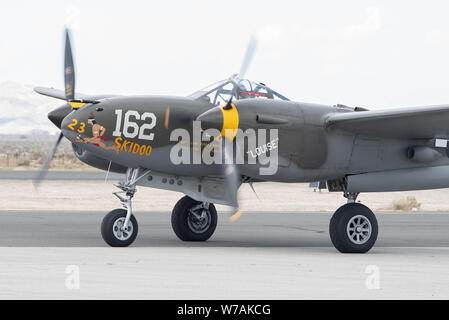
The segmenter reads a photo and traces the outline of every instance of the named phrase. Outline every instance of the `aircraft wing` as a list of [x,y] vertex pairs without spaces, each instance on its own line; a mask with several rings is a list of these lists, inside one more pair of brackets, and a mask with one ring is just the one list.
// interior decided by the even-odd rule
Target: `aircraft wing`
[[449,105],[432,106],[376,110],[353,112],[335,113],[328,116],[325,120],[325,125],[330,129],[337,129],[362,135],[385,138],[412,139],[449,138]]

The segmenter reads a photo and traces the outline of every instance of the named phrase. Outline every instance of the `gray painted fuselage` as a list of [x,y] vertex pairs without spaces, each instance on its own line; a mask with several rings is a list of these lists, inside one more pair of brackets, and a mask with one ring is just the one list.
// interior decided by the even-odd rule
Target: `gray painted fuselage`
[[[243,130],[250,129],[278,129],[279,141],[279,167],[275,175],[263,175],[259,174],[260,164],[240,164],[239,169],[241,174],[256,180],[263,180],[285,182],[303,182],[339,179],[351,175],[392,170],[428,167],[429,163],[418,163],[411,161],[407,156],[407,147],[428,144],[428,140],[406,139],[388,139],[359,135],[349,132],[326,127],[326,119],[334,113],[355,112],[341,107],[264,99],[244,99],[235,102],[239,117],[239,128]],[[181,97],[149,96],[121,97],[102,99],[98,104],[89,104],[73,112],[64,119],[61,128],[64,135],[71,141],[92,136],[91,125],[86,125],[83,134],[68,128],[75,118],[78,123],[87,123],[90,116],[94,115],[96,122],[106,129],[104,136],[106,144],[112,144],[117,138],[139,145],[151,145],[152,150],[150,155],[128,152],[126,146],[117,153],[113,150],[106,150],[90,143],[74,142],[83,148],[100,157],[126,167],[142,167],[169,174],[201,177],[211,175],[220,175],[220,166],[200,164],[173,164],[170,160],[170,150],[177,142],[169,137],[174,129],[184,129],[193,135],[192,122],[198,116],[214,106],[205,101]],[[111,135],[116,127],[116,112],[119,108],[123,112],[133,110],[139,113],[150,112],[156,116],[156,125],[150,132],[155,134],[151,141],[134,138],[119,137]],[[441,150],[443,156],[432,162],[431,166],[442,166],[449,165],[449,160]],[[277,123],[271,123],[262,119],[276,119]],[[145,121],[133,119],[139,125]],[[194,149],[195,145],[191,144],[189,149]]]

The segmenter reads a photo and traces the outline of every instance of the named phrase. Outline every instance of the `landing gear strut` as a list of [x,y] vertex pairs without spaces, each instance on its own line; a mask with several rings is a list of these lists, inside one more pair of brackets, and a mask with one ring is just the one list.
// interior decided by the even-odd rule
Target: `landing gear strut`
[[[143,171],[139,168],[136,169],[128,168],[126,174],[126,180],[120,182],[115,186],[122,190],[121,191],[112,193],[121,201],[124,209],[116,209],[108,213],[103,219],[101,226],[101,233],[105,242],[111,246],[116,247],[126,247],[133,243],[137,236],[138,230],[138,226],[137,221],[132,212],[132,199],[136,191],[136,182],[152,171],[148,170]],[[120,195],[125,193],[125,196]]]
[[359,194],[359,192],[350,192],[344,191],[344,197],[347,198],[347,203],[355,203],[357,198]]

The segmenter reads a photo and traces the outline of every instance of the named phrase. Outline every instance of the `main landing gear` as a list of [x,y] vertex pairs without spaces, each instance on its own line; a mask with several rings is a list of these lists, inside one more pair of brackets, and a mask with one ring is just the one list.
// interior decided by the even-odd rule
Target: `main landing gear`
[[351,194],[344,193],[348,199],[348,203],[340,207],[333,215],[330,222],[329,229],[330,237],[333,244],[337,250],[343,253],[365,253],[371,249],[377,240],[378,230],[378,225],[376,217],[370,209],[362,204],[355,202],[358,194],[355,193]]
[[[136,191],[136,183],[152,171],[148,170],[136,169],[128,169],[126,175],[126,180],[115,185],[122,191],[112,193],[122,202],[124,209],[115,209],[108,213],[103,219],[101,226],[101,233],[103,238],[106,243],[113,247],[125,247],[131,245],[137,237],[138,229],[138,223],[132,212],[132,199]],[[214,205],[210,203],[196,201],[186,195],[178,201],[173,210],[171,220],[173,230],[179,239],[185,241],[205,241],[209,239],[215,231],[217,224],[217,212]]]
[[179,239],[183,241],[205,241],[209,239],[215,231],[217,223],[217,212],[214,205],[210,203],[199,202],[187,196],[185,196],[179,200],[172,211],[171,221],[173,230]]

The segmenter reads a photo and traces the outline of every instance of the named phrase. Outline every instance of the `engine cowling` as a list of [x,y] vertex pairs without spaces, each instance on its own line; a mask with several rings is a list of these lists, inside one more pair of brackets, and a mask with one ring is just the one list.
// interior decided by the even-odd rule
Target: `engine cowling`
[[[109,166],[109,160],[104,159],[97,156],[81,147],[77,145],[72,143],[72,148],[76,157],[81,161],[86,164],[93,167],[103,170],[107,171]],[[127,168],[121,165],[112,162],[108,171],[118,173],[126,173]]]

